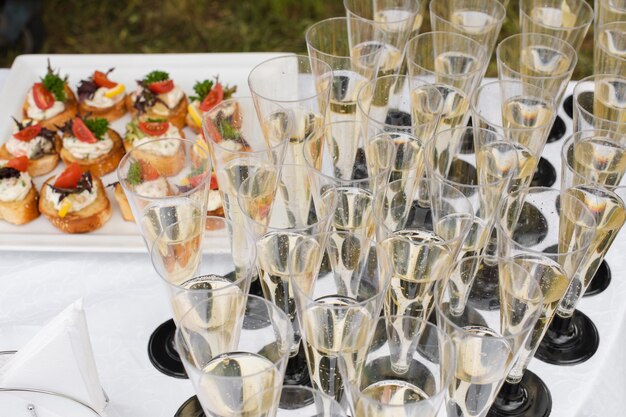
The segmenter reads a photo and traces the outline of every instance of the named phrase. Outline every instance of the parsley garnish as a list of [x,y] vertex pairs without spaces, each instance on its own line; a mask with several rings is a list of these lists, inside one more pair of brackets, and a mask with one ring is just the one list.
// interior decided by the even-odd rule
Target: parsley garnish
[[151,83],[163,81],[167,80],[170,78],[168,73],[163,71],[156,70],[151,72],[144,77],[143,82],[146,86],[151,84]]
[[193,88],[197,96],[190,96],[190,101],[203,101],[205,97],[206,97],[213,87],[214,82],[210,80],[206,80],[202,81],[199,81],[194,84]]
[[42,83],[45,89],[54,95],[55,100],[64,102],[66,100],[65,87],[68,78],[63,79],[60,77],[58,72],[54,73],[50,65],[50,61],[48,59],[48,65],[47,72],[44,78],[42,78]]
[[153,123],[163,123],[169,121],[165,118],[147,118],[146,122]]
[[85,124],[89,129],[96,137],[99,140],[103,140],[106,133],[109,127],[109,124],[107,120],[103,118],[95,118],[91,119],[84,119]]
[[141,166],[139,161],[134,161],[136,162],[132,162],[128,170],[126,179],[128,183],[129,183],[134,186],[141,184],[142,182]]
[[220,133],[224,139],[237,139],[241,137],[241,133],[238,130],[234,128],[230,122],[225,119],[222,119],[219,123],[219,127]]

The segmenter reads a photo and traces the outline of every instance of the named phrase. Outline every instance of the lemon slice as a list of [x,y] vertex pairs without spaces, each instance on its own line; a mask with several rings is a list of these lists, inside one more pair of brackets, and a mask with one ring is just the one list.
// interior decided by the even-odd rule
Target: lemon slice
[[199,127],[201,127],[202,120],[202,116],[198,108],[191,103],[188,106],[188,113],[190,114],[191,118],[195,124]]
[[125,86],[122,84],[118,84],[118,85],[114,87],[108,91],[104,93],[104,96],[108,98],[112,98],[120,94],[122,94],[125,90]]
[[58,216],[62,218],[64,218],[68,213],[71,207],[71,202],[67,200],[69,199],[64,199],[59,208],[58,212]]

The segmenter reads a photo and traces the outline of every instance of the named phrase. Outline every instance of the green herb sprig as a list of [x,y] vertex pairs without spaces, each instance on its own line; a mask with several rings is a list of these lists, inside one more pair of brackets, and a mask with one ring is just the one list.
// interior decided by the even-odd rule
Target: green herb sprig
[[98,140],[103,140],[106,133],[109,127],[109,123],[106,119],[102,118],[95,118],[91,119],[84,119],[85,124]]
[[142,183],[142,179],[141,166],[139,161],[135,161],[130,164],[128,171],[126,179],[129,184],[136,186]]
[[153,83],[168,80],[170,77],[168,73],[163,71],[157,70],[155,70],[146,75],[143,80],[142,80],[145,86],[147,86]]
[[42,83],[43,87],[55,96],[55,100],[63,102],[65,101],[67,97],[65,91],[65,86],[67,82],[67,77],[61,78],[58,71],[56,73],[52,70],[49,59],[48,64],[47,71],[46,75],[42,79]]
[[199,81],[194,84],[193,88],[196,95],[194,96],[190,96],[190,101],[198,101],[202,102],[209,93],[214,86],[214,82],[211,80],[206,80],[202,81]]

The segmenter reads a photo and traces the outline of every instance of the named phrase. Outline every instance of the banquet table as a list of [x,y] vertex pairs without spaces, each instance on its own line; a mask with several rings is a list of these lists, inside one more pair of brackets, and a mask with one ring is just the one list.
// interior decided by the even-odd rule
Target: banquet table
[[[96,362],[102,385],[111,400],[105,416],[144,417],[171,417],[182,403],[194,394],[190,381],[164,376],[152,366],[147,356],[147,345],[151,332],[171,315],[163,286],[152,267],[147,253],[92,253],[0,251],[0,328],[21,325],[42,326],[76,299],[83,298]],[[608,289],[601,294],[583,299],[578,308],[593,320],[600,333],[600,348],[591,359],[581,365],[557,367],[533,360],[529,368],[541,377],[550,388],[553,400],[552,417],[616,417],[626,415],[626,291],[626,284],[621,277],[626,269],[626,257],[621,252],[626,249],[626,235],[622,234],[615,242],[606,259],[613,273],[613,280]],[[546,145],[544,155],[560,172],[560,151],[564,139]],[[561,108],[559,114],[567,124],[566,136],[571,133],[571,120]],[[5,81],[8,69],[0,71],[0,88]],[[569,92],[574,88],[570,82]]]

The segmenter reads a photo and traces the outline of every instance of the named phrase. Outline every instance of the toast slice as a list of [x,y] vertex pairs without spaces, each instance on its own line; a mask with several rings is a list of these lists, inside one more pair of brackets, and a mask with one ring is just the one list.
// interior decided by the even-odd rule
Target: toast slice
[[39,217],[40,213],[38,207],[38,194],[34,187],[31,183],[31,188],[27,195],[23,199],[16,201],[4,202],[0,201],[0,219],[16,225],[21,225],[29,222]]
[[[55,153],[46,155],[38,159],[32,160],[29,159],[28,170],[29,176],[34,177],[44,175],[52,171],[57,165],[60,159],[58,153]],[[11,159],[15,157],[6,149],[6,145],[2,145],[0,148],[0,159]],[[57,143],[56,139],[54,143]]]
[[121,185],[118,181],[114,186],[114,196],[118,204],[123,217],[125,221],[134,221],[134,217],[127,198]]
[[48,184],[55,178],[54,176],[47,179],[43,185],[41,191],[41,196],[39,200],[39,210],[55,227],[64,232],[73,234],[78,233],[87,233],[101,228],[111,217],[112,211],[110,202],[106,195],[105,190],[101,181],[97,176],[93,176],[93,186],[97,191],[97,197],[93,202],[79,211],[69,213],[64,217],[60,217],[53,204],[45,197],[49,189]]
[[[78,104],[75,96],[73,92],[66,83],[65,88],[66,97],[65,106],[65,110],[52,118],[42,120],[38,122],[44,127],[51,130],[57,131],[59,126],[63,126],[69,120],[75,117],[78,111]],[[25,119],[29,119],[27,112],[28,105],[27,104],[27,100],[25,100],[22,108],[23,118]]]
[[[170,123],[181,129],[185,128],[186,121],[188,101],[186,96],[183,97],[175,108],[169,110],[168,116],[166,115],[155,113],[149,110],[144,114],[140,115],[143,117],[152,118],[167,118]],[[138,112],[134,105],[134,99],[133,94],[127,94],[125,101],[126,108],[132,117],[138,117]]]
[[95,176],[100,177],[115,170],[125,153],[121,136],[112,129],[108,129],[107,133],[113,142],[113,148],[106,154],[94,159],[88,159],[84,160],[75,158],[67,149],[61,147],[60,156],[64,163],[68,165],[75,162],[80,165],[83,172],[89,171]]
[[116,103],[112,106],[104,108],[96,107],[89,105],[84,102],[79,103],[78,108],[78,112],[81,116],[85,116],[89,114],[93,118],[103,118],[110,122],[114,122],[122,117],[126,114],[127,110],[125,102],[125,99],[121,99]]
[[[123,141],[123,142],[125,150],[127,153],[131,151],[133,148],[133,142],[128,140],[127,141],[125,137]],[[181,128],[177,127],[180,137],[180,138],[185,139],[185,135],[183,130]],[[156,137],[155,137],[154,140],[161,139]]]
[[185,151],[184,146],[181,145],[176,153],[171,156],[164,156],[140,150],[134,149],[132,154],[135,160],[143,160],[149,163],[158,171],[160,175],[168,177],[176,175],[183,169],[185,162]]

